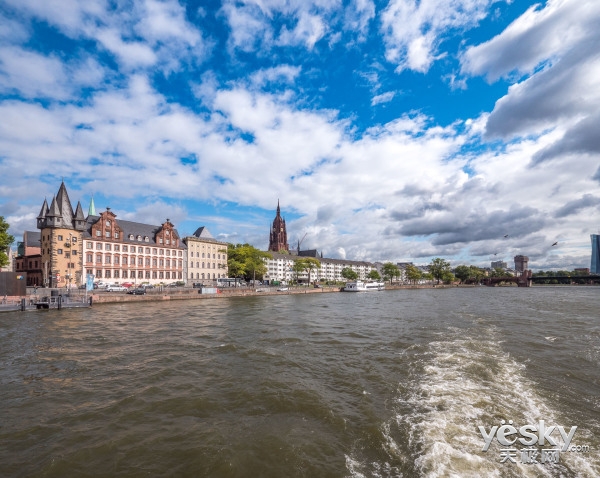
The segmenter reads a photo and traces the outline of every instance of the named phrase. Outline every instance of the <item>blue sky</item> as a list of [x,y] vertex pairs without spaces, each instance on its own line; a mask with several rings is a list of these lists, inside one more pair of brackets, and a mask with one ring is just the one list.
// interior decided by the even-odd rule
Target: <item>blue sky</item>
[[600,231],[600,145],[597,128],[600,112],[600,3],[594,0],[526,1],[458,0],[246,0],[200,1],[4,0],[0,6],[0,211],[18,238],[24,230],[35,230],[35,219],[45,197],[50,200],[64,178],[72,200],[87,208],[92,194],[98,210],[109,206],[122,219],[159,224],[169,217],[184,236],[205,225],[218,238],[267,248],[269,226],[279,199],[291,244],[305,236],[303,247],[323,250],[325,256],[364,260],[429,262],[432,257],[485,266],[491,261],[526,254],[535,269],[590,267],[590,234]]

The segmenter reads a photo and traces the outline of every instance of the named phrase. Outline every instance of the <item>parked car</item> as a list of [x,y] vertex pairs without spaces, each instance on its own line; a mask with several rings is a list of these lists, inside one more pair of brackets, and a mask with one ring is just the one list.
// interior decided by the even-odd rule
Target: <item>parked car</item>
[[126,283],[120,284],[124,287],[129,288],[135,284],[128,282],[124,282]]
[[280,287],[276,290],[279,291],[288,291],[288,287]]
[[111,285],[106,288],[107,293],[108,292],[122,292],[127,291],[127,288],[123,286],[119,285]]
[[127,294],[136,295],[145,295],[146,293],[146,289],[142,287],[138,287],[140,288],[130,288],[127,292]]

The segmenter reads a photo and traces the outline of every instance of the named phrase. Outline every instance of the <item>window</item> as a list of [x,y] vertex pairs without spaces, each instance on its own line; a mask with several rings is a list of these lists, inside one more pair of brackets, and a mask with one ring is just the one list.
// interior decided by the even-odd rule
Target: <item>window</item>
[[114,251],[118,251],[116,252],[120,251],[120,247],[117,243],[115,246],[114,244]]
[[159,244],[163,244],[163,239],[161,238],[159,238]]
[[202,262],[202,268],[205,268],[205,262]]
[[143,259],[144,258],[140,257],[138,259],[138,264],[139,266],[143,266]]
[[57,239],[58,241],[62,241],[63,240],[63,236],[62,235],[58,235]]
[[150,254],[150,248],[146,248],[145,251],[146,254]]
[[160,255],[164,255],[164,250],[162,249],[160,249],[159,253]]
[[169,279],[170,279],[170,272],[166,272],[166,277],[164,278]]
[[152,272],[152,277],[153,279],[157,279],[157,272],[155,271]]
[[146,279],[150,279],[150,271],[146,271],[145,273],[145,277]]
[[97,250],[101,250],[102,248],[102,243],[98,243],[100,242],[96,243],[96,248]]
[[105,272],[105,278],[110,278],[111,276],[111,272],[112,271],[108,270],[106,271]]
[[139,235],[135,238],[139,241],[143,240],[141,239],[143,238]]
[[161,272],[159,274],[159,279],[163,279],[164,278],[164,274],[165,273]]
[[77,237],[72,237],[71,240],[71,242],[76,243],[77,241]]
[[78,251],[77,250],[73,250],[72,253],[72,255],[77,255]]
[[149,242],[149,237],[148,236],[144,236],[144,240],[145,242]]
[[202,253],[202,258],[205,258],[205,253]]
[[110,264],[111,262],[111,257],[112,256],[108,255],[106,256],[105,257],[105,264]]
[[146,266],[150,266],[150,260],[151,262],[150,258],[146,258],[145,263]]
[[93,274],[93,270],[91,269],[86,269],[86,274],[92,275]]
[[156,267],[157,265],[157,259],[155,258],[153,258],[152,263],[153,267]]
[[123,252],[128,252],[128,247],[127,245],[123,245]]
[[119,270],[115,270],[114,273],[114,278],[119,278]]
[[170,243],[169,239],[166,239],[165,243],[167,244],[165,245],[169,245]]
[[124,256],[122,259],[122,263],[123,265],[127,265],[128,264],[128,260],[127,256]]
[[105,250],[110,251],[111,249],[111,244],[105,244]]
[[96,235],[97,237],[101,237],[101,232],[100,230],[96,230]]
[[157,249],[155,248],[152,249],[152,254],[156,254],[155,255],[157,254]]
[[160,259],[160,263],[159,263],[161,267],[164,267],[164,259]]
[[199,268],[199,262],[196,262],[196,268]]
[[130,240],[133,240],[134,238],[133,234],[130,234],[129,237]]
[[63,254],[63,250],[62,249],[58,249],[57,252],[57,254],[61,254],[62,255]]
[[168,258],[166,261],[166,267],[170,267],[170,261]]
[[110,227],[111,226],[111,222],[110,220],[106,220],[106,227]]
[[169,256],[171,255],[171,251],[170,250],[166,250],[166,255]]
[[143,252],[143,247],[138,247],[138,253],[142,254]]
[[96,271],[96,276],[97,278],[101,278],[103,277],[102,274],[102,270],[98,269]]
[[116,265],[119,265],[120,261],[120,257],[118,256],[114,256],[114,261],[112,262]]
[[145,272],[141,271],[138,271],[138,278],[143,279],[143,273]]
[[65,258],[70,258],[70,252],[66,251],[65,254]]
[[213,252],[213,259],[216,259],[216,256]]
[[110,231],[106,231],[105,233],[105,237],[108,238],[112,237],[111,236],[111,235]]
[[97,255],[96,258],[96,263],[102,263],[102,257],[101,255]]
[[87,242],[86,243],[86,248],[89,249],[93,249],[93,243],[89,241]]
[[122,276],[123,278],[127,278],[128,276],[128,272],[125,270],[124,269]]
[[119,239],[119,232],[115,232],[114,234],[114,238],[117,239]]

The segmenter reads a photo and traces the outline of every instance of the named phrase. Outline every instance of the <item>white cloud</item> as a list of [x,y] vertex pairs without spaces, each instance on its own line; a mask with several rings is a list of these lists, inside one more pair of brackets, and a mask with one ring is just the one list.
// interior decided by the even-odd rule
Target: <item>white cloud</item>
[[383,103],[387,103],[393,100],[394,96],[395,96],[395,92],[388,92],[381,94],[377,95],[372,98],[371,103],[372,106]]
[[451,2],[444,0],[422,0],[418,2],[403,0],[391,0],[381,14],[381,28],[386,48],[386,59],[390,62],[397,65],[397,71],[408,69],[424,73],[428,71],[433,61],[446,55],[438,50],[448,30],[472,28],[488,15],[489,7],[494,0],[455,0]]
[[586,42],[598,42],[598,23],[600,16],[600,3],[594,0],[549,0],[543,8],[539,5],[532,6],[501,33],[492,39],[482,44],[468,48],[461,58],[463,73],[473,75],[485,75],[490,82],[513,72],[530,73],[541,64],[562,57],[576,46]]

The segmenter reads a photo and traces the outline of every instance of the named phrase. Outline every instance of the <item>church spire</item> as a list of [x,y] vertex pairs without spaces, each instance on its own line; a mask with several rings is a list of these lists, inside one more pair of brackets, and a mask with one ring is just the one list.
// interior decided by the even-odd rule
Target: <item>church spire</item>
[[271,228],[270,234],[269,247],[269,251],[277,252],[282,251],[289,251],[289,247],[287,239],[287,234],[285,220],[281,217],[280,212],[280,205],[278,200],[276,215]]
[[88,211],[88,216],[94,216],[98,215],[96,213],[94,201],[93,197],[92,195]]

